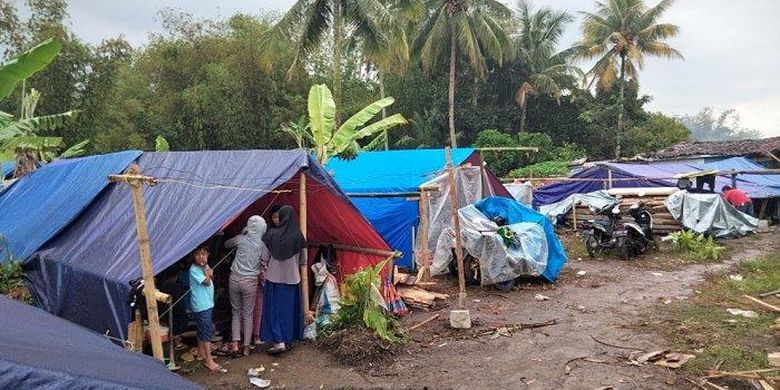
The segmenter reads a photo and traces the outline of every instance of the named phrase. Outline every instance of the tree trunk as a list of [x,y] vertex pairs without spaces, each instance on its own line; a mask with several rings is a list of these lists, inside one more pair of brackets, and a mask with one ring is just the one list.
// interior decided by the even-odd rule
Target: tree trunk
[[524,100],[524,103],[521,110],[521,120],[520,133],[524,132],[525,130],[527,118],[527,101]]
[[[380,94],[380,99],[385,99],[385,89],[383,73],[377,68],[378,75]],[[385,141],[384,139],[385,146],[385,150],[389,150],[389,140],[387,130],[385,130],[384,133]],[[382,109],[382,117],[384,120],[387,116],[386,109],[384,106]]]
[[625,55],[621,54],[620,84],[619,103],[619,109],[617,129],[616,139],[615,158],[619,159],[621,155],[621,141],[623,130],[624,105],[625,73]]
[[338,128],[341,124],[341,117],[342,103],[341,99],[342,93],[342,80],[341,57],[343,45],[343,20],[340,0],[333,0],[332,5],[333,31],[333,66],[332,70],[333,96],[336,106],[334,122],[334,130]]
[[450,63],[449,76],[449,125],[451,144],[451,148],[457,148],[455,124],[455,89],[456,71],[457,49],[457,38],[456,36],[457,32],[454,20],[453,15],[450,15],[451,33]]

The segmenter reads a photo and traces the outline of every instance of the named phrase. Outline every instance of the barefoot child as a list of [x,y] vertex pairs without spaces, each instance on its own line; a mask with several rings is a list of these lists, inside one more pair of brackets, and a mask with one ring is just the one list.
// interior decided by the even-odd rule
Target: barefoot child
[[209,252],[207,246],[204,245],[199,247],[192,253],[193,259],[193,263],[190,267],[189,272],[189,282],[191,289],[190,297],[192,310],[197,324],[198,354],[202,359],[203,365],[212,372],[218,372],[222,371],[222,367],[215,362],[211,354],[211,345],[210,341],[214,335],[215,330],[212,319],[212,310],[214,306],[214,288],[212,280],[213,276],[213,270],[207,265]]

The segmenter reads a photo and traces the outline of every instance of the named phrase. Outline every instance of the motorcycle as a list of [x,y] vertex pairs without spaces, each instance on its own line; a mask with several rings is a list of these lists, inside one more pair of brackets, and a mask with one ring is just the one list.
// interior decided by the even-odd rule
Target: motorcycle
[[624,222],[622,213],[618,205],[600,210],[590,207],[600,218],[589,220],[583,223],[583,239],[590,257],[595,258],[597,254],[616,249],[621,259],[626,260],[639,255],[651,248],[657,248],[652,231],[652,214],[647,206],[641,202],[630,206],[629,213],[635,222]]

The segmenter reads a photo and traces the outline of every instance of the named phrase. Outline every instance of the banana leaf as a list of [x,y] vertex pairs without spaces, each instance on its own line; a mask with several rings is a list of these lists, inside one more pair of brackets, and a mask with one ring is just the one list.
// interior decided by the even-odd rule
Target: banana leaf
[[57,55],[60,51],[61,45],[59,41],[54,39],[49,39],[26,51],[14,59],[0,66],[0,99],[7,97],[11,94],[17,83],[31,76],[37,72],[45,68]]
[[308,109],[310,120],[312,134],[315,144],[319,146],[327,144],[331,137],[334,127],[336,106],[330,90],[324,85],[313,85],[310,90],[308,100]]

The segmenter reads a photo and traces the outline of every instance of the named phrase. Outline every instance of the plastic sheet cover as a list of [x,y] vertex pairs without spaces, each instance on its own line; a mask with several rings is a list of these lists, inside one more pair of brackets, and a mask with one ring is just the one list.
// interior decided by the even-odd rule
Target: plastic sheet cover
[[[421,188],[432,187],[438,187],[439,191],[429,191],[427,216],[420,216],[428,219],[428,232],[427,237],[422,236],[426,233],[422,229],[418,229],[415,245],[415,255],[418,266],[426,265],[422,255],[427,244],[427,253],[432,254],[436,253],[437,243],[444,229],[452,227],[452,208],[450,202],[450,187],[447,174],[445,173],[422,185]],[[456,180],[457,196],[461,206],[470,205],[483,198],[483,190],[480,167],[462,166],[454,170]],[[488,195],[492,195],[492,188],[486,185],[484,189]]]
[[505,186],[515,200],[526,205],[532,205],[533,199],[533,187],[529,181],[524,183],[514,184],[505,184]]
[[554,223],[556,223],[558,216],[566,214],[570,210],[576,205],[584,205],[594,207],[599,210],[616,205],[619,201],[605,190],[596,191],[584,194],[573,194],[559,202],[539,207],[539,211]]
[[[465,251],[479,259],[481,280],[481,285],[488,285],[508,281],[521,276],[538,276],[542,274],[547,266],[548,252],[548,245],[544,231],[541,226],[535,223],[525,222],[513,224],[507,226],[515,235],[512,239],[513,244],[508,247],[504,245],[503,239],[497,232],[499,227],[472,205],[459,209],[462,243]],[[453,259],[452,252],[454,245],[454,232],[451,227],[447,227],[440,236],[438,241],[431,273],[438,274],[446,272],[449,264]]]
[[664,203],[674,218],[687,228],[702,234],[711,234],[717,237],[740,236],[757,231],[758,219],[737,210],[727,202],[718,194],[707,194],[691,193],[681,190],[669,196]]

